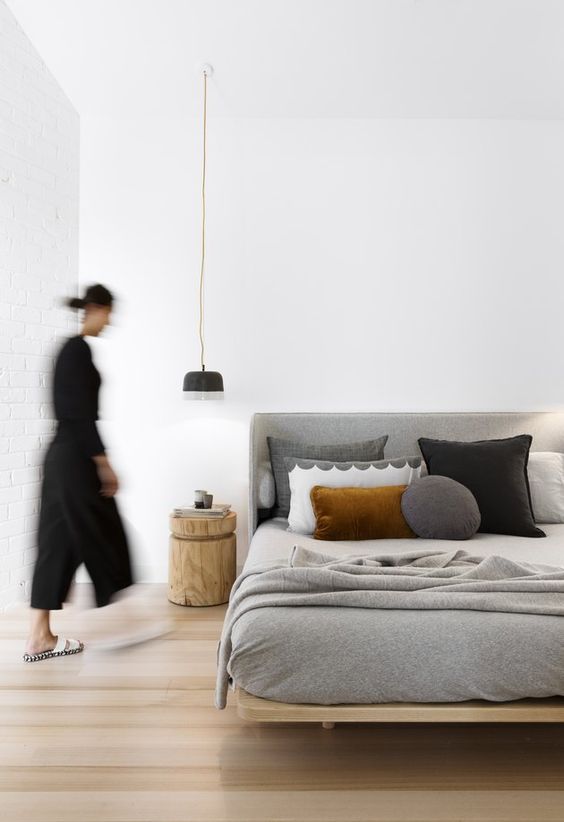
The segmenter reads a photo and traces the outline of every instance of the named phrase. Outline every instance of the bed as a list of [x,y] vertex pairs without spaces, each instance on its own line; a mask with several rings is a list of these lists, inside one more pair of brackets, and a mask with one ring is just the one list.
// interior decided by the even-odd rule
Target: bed
[[[249,611],[234,623],[228,669],[236,693],[240,716],[251,720],[322,722],[326,728],[343,721],[522,721],[527,722],[564,721],[564,619],[560,616],[536,613],[489,613],[461,610],[456,611],[306,607],[265,607]],[[270,435],[309,442],[330,443],[388,434],[386,458],[416,454],[418,436],[469,441],[532,433],[534,451],[564,451],[564,414],[534,413],[412,414],[256,414],[251,429],[249,522],[252,536],[244,573],[275,560],[286,564],[295,545],[337,557],[355,554],[404,553],[413,549],[413,540],[386,540],[355,542],[323,542],[288,532],[286,520],[269,518],[267,510],[261,510],[259,487],[268,457],[266,437]],[[481,533],[465,544],[417,539],[418,549],[464,549],[478,556],[500,556],[512,561],[564,567],[564,524],[544,526],[548,537],[538,540]]]

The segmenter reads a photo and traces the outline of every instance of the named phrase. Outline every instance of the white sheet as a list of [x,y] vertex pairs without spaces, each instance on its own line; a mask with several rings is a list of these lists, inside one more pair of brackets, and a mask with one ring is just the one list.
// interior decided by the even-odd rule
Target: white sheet
[[277,518],[266,521],[259,526],[252,539],[245,565],[245,569],[272,559],[287,559],[294,545],[298,544],[311,549],[337,556],[352,554],[399,553],[412,550],[415,543],[419,547],[430,545],[436,546],[438,541],[445,551],[453,548],[459,548],[480,556],[490,556],[495,554],[516,560],[564,567],[564,524],[546,525],[541,526],[548,536],[544,538],[530,538],[478,533],[471,540],[459,541],[412,540],[408,539],[352,541],[341,541],[335,542],[316,540],[311,537],[293,533],[287,531],[288,524],[286,519]]

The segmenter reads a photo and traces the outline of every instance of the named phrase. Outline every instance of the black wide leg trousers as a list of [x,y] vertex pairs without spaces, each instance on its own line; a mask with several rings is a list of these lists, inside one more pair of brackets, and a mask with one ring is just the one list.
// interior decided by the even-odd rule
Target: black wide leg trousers
[[54,440],[50,447],[45,460],[38,538],[38,550],[32,585],[31,606],[38,609],[53,610],[62,608],[77,568],[84,563],[94,585],[97,607],[107,606],[115,593],[131,585],[133,581],[130,557],[126,534],[114,499],[101,497],[100,483],[94,461],[83,454],[73,440],[61,441]]

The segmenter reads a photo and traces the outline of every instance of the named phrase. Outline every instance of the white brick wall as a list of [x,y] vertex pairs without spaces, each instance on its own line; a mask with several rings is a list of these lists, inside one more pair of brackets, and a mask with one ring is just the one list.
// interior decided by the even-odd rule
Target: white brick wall
[[60,298],[77,291],[78,274],[78,181],[79,119],[73,108],[5,4],[0,0],[0,609],[27,597],[35,553],[42,456],[54,426],[49,386],[54,354],[60,336],[76,330],[76,319],[60,305]]

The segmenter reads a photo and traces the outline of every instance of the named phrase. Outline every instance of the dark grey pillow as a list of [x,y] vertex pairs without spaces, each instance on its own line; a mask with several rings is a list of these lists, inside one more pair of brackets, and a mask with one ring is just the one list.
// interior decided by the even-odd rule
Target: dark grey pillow
[[418,537],[429,539],[463,540],[471,538],[478,530],[481,522],[480,510],[473,494],[459,482],[444,476],[425,476],[413,482],[402,495],[401,504],[402,513],[407,523]]
[[527,470],[528,457],[532,439],[531,435],[519,435],[511,438],[470,442],[445,441],[420,438],[418,442],[430,475],[440,475],[459,481],[472,492],[479,506],[481,518],[480,532],[529,537],[544,537],[545,533],[535,525],[532,509]]
[[384,459],[384,447],[388,439],[386,435],[371,440],[330,445],[317,445],[271,437],[267,438],[276,490],[276,499],[272,516],[288,517],[290,505],[290,490],[287,469],[285,463],[285,458],[292,457],[300,459],[319,459],[334,462],[369,462]]

